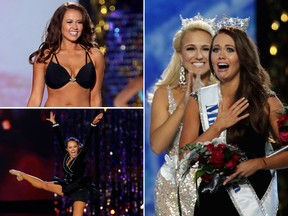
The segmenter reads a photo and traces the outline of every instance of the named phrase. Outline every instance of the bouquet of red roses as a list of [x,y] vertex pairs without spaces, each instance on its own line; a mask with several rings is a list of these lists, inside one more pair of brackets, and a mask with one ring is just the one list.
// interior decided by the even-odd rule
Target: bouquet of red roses
[[279,130],[279,134],[280,138],[281,139],[283,143],[287,143],[288,141],[288,106],[286,106],[284,107],[285,111],[284,114],[282,114],[279,118],[277,122]]
[[190,165],[188,169],[192,167],[196,164],[197,171],[196,171],[194,180],[197,186],[197,179],[200,178],[205,182],[209,184],[200,192],[208,192],[213,193],[217,191],[218,187],[222,184],[226,177],[233,173],[240,162],[246,159],[244,152],[240,151],[236,146],[225,144],[221,139],[217,138],[209,142],[201,143],[201,142],[185,145],[187,146],[182,147],[182,153],[189,151],[189,153],[184,156],[189,162]]

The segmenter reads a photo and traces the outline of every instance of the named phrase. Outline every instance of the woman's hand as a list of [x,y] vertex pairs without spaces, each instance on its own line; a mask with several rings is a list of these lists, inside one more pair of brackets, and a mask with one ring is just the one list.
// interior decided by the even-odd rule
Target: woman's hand
[[96,125],[102,118],[103,117],[103,113],[98,114],[94,119],[93,118],[92,124]]
[[242,98],[237,101],[229,108],[226,110],[223,109],[223,103],[221,100],[219,103],[219,108],[217,118],[213,126],[217,126],[222,131],[234,125],[240,121],[248,117],[249,115],[249,113],[242,114],[247,108],[249,105],[248,100],[244,98]]
[[193,73],[191,72],[187,72],[186,78],[187,80],[187,84],[186,88],[185,88],[182,90],[186,92],[183,94],[183,98],[182,99],[179,103],[177,107],[180,108],[182,108],[184,110],[190,98],[190,95],[192,91],[193,87]]
[[55,115],[51,110],[50,113],[50,118],[46,118],[46,120],[51,122],[52,124],[56,124]]
[[252,175],[257,171],[263,169],[267,168],[265,167],[267,166],[264,158],[254,158],[256,159],[252,159],[245,161],[241,162],[237,167],[234,173],[231,175],[224,181],[223,185],[225,185],[235,178],[240,178],[238,179],[245,178],[246,178]]

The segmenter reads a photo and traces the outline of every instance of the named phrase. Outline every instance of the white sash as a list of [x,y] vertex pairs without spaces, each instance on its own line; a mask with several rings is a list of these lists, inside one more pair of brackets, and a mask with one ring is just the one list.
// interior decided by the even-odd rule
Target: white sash
[[[278,200],[277,179],[277,175],[275,170],[271,170],[272,178],[270,184],[261,200],[257,196],[253,188],[247,179],[237,184],[234,184],[230,186],[226,186],[226,189],[230,197],[238,212],[242,216],[273,216],[277,214],[278,206],[279,202]],[[218,104],[221,99],[221,94],[219,84],[216,84],[205,87],[198,90],[198,100],[200,115],[201,122],[203,130],[205,132],[216,119],[218,112]],[[266,156],[270,154],[273,150],[270,143],[266,143]],[[226,130],[221,133],[220,137],[226,142]]]
[[210,85],[199,89],[198,92],[198,101],[200,108],[200,115],[203,131],[206,131],[215,120],[217,116],[218,110],[218,104],[221,96],[220,95],[218,83],[213,85]]

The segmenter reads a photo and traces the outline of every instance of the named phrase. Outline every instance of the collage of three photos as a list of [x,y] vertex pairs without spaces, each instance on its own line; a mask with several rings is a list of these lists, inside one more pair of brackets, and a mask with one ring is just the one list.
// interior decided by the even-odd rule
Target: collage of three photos
[[46,0],[4,1],[1,19],[10,21],[1,33],[0,70],[0,151],[1,157],[0,216],[119,216],[141,215],[154,216],[210,216],[213,210],[213,215],[250,216],[276,215],[283,216],[288,215],[288,170],[287,133],[288,129],[287,82],[288,8],[284,1],[273,2],[265,0],[229,1],[231,0],[197,2],[193,1],[109,0],[50,1]]

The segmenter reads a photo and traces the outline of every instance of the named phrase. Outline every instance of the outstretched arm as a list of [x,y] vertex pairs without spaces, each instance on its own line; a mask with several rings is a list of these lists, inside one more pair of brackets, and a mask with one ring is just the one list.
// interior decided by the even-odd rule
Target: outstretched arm
[[100,122],[100,121],[103,117],[103,113],[98,114],[94,119],[93,118],[92,124],[95,125],[99,122]]
[[66,153],[66,151],[63,137],[59,127],[59,124],[56,122],[55,115],[51,110],[50,112],[50,117],[48,118],[46,118],[46,120],[51,122],[57,138],[58,143],[60,147],[60,149],[64,156]]
[[55,119],[55,115],[51,110],[50,112],[50,118],[46,118],[46,120],[51,122],[53,125],[57,123]]
[[87,154],[89,148],[92,144],[94,140],[93,141],[94,134],[96,130],[97,122],[98,124],[103,117],[103,113],[98,114],[93,120],[92,120],[90,129],[87,137],[85,141],[84,146],[82,150],[82,152],[83,152],[85,153],[82,155],[86,155],[86,152]]

